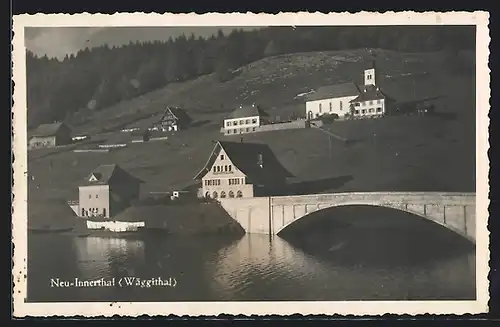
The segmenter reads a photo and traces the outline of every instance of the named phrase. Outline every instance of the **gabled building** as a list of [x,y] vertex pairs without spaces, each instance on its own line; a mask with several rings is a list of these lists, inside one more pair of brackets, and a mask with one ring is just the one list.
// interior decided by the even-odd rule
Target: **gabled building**
[[165,131],[176,131],[183,130],[188,128],[192,121],[191,117],[188,114],[184,109],[176,107],[167,107],[159,121],[158,126],[160,130]]
[[350,101],[359,96],[360,92],[359,86],[355,83],[349,82],[350,83],[345,83],[333,85],[329,85],[318,88],[314,93],[307,95],[306,100],[306,119],[311,120],[316,119],[324,115],[331,115],[335,114],[342,117],[349,112]]
[[111,164],[107,165],[100,165],[90,173],[79,187],[79,201],[71,203],[72,209],[81,217],[91,217],[110,218],[131,205],[133,200],[138,199],[140,190],[140,184],[144,182],[131,175],[116,164]]
[[233,111],[230,116],[224,119],[223,126],[222,130],[225,135],[231,135],[255,132],[258,127],[269,122],[268,117],[270,115],[255,104],[250,105],[240,106]]
[[383,93],[377,83],[378,79],[378,74],[374,60],[370,66],[365,69],[363,75],[363,84],[359,85],[353,82],[339,84],[320,87],[320,88],[306,97],[306,118],[309,120],[317,119],[323,115],[331,115],[335,114],[339,117],[353,116],[355,118],[363,118],[383,116],[386,112],[386,102],[393,100]]
[[286,185],[286,179],[293,176],[278,160],[268,145],[256,143],[230,142],[219,141],[216,144],[205,165],[200,172],[193,179],[201,181],[201,193],[204,198],[219,198],[252,197],[261,195],[271,190],[278,189]]
[[28,149],[42,148],[53,147],[69,144],[72,142],[71,135],[71,131],[69,127],[64,123],[60,122],[48,124],[43,124],[39,126],[33,131],[28,133],[29,138],[28,143]]

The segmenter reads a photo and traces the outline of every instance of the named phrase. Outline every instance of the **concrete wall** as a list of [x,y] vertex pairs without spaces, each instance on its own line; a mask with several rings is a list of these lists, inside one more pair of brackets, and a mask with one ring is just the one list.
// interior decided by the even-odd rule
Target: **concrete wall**
[[227,211],[229,215],[239,223],[247,233],[269,234],[270,226],[270,197],[255,197],[251,198],[220,199],[221,206]]
[[269,124],[260,126],[254,131],[256,132],[276,131],[278,130],[297,129],[306,128],[307,126],[306,120],[298,120],[296,121],[289,122],[283,123]]
[[221,205],[233,218],[239,222],[248,233],[276,234],[300,219],[307,218],[312,213],[324,209],[337,206],[356,205],[368,205],[392,208],[417,215],[435,222],[475,242],[475,193],[434,193],[430,192],[402,193],[375,193],[351,193],[321,194],[297,196],[263,197],[243,199],[234,199],[221,201]]

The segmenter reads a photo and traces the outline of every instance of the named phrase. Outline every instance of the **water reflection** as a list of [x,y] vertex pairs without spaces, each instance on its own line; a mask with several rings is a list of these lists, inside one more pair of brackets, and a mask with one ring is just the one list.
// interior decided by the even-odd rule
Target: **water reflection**
[[[451,233],[419,220],[403,220],[401,214],[397,217],[383,216],[379,219],[366,219],[366,212],[359,214],[338,212],[329,214],[326,221],[312,220],[285,238],[262,235],[247,235],[238,239],[220,236],[206,237],[178,237],[162,234],[150,234],[137,239],[85,237],[75,238],[60,235],[29,236],[29,258],[28,295],[30,301],[196,301],[311,300],[386,300],[475,299],[475,249]],[[48,280],[54,276],[85,279],[133,277],[144,279],[158,278],[178,280],[176,287],[154,287],[55,289],[49,287]]]

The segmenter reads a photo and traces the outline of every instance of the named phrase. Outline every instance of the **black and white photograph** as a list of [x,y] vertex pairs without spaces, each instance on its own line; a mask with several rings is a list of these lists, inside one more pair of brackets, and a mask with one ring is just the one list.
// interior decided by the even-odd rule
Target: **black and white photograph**
[[488,116],[489,108],[488,13],[436,13],[378,13],[318,15],[224,14],[191,15],[175,20],[139,13],[112,20],[113,16],[73,15],[14,16],[13,68],[14,192],[13,218],[15,314],[35,316],[39,315],[242,314],[295,314],[476,313],[488,311]]

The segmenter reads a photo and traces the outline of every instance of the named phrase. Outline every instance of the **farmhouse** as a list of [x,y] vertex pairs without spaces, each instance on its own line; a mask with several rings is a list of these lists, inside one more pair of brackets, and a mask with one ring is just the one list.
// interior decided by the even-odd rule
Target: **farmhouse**
[[139,197],[140,185],[143,182],[131,175],[116,164],[100,165],[87,176],[84,182],[79,188],[79,201],[70,202],[70,205],[79,217],[85,217],[110,218],[131,205],[131,202]]
[[339,117],[345,117],[350,115],[356,118],[375,117],[384,115],[386,111],[386,100],[390,100],[388,96],[380,90],[377,84],[377,72],[374,61],[371,66],[364,70],[364,82],[362,86],[352,82],[320,87],[316,92],[308,95],[306,99],[306,116],[308,120],[316,119],[324,115],[336,115]]
[[224,119],[224,125],[222,130],[225,135],[241,134],[255,132],[258,128],[260,126],[268,123],[268,119],[269,115],[256,104],[241,106],[235,109],[230,116]]
[[184,109],[176,107],[172,107],[168,106],[164,112],[158,124],[158,129],[165,131],[177,131],[182,130],[188,128],[192,120],[191,118]]
[[201,196],[207,198],[211,198],[254,197],[268,192],[273,189],[277,189],[286,185],[286,179],[294,176],[284,168],[278,160],[268,145],[264,144],[254,143],[223,142],[219,140],[216,144],[207,162],[201,171],[195,176],[194,180],[201,180]]
[[40,148],[55,147],[61,145],[70,144],[72,140],[71,137],[71,131],[69,127],[65,124],[61,122],[46,124],[39,125],[37,129],[30,133],[29,134],[28,148],[31,149]]

